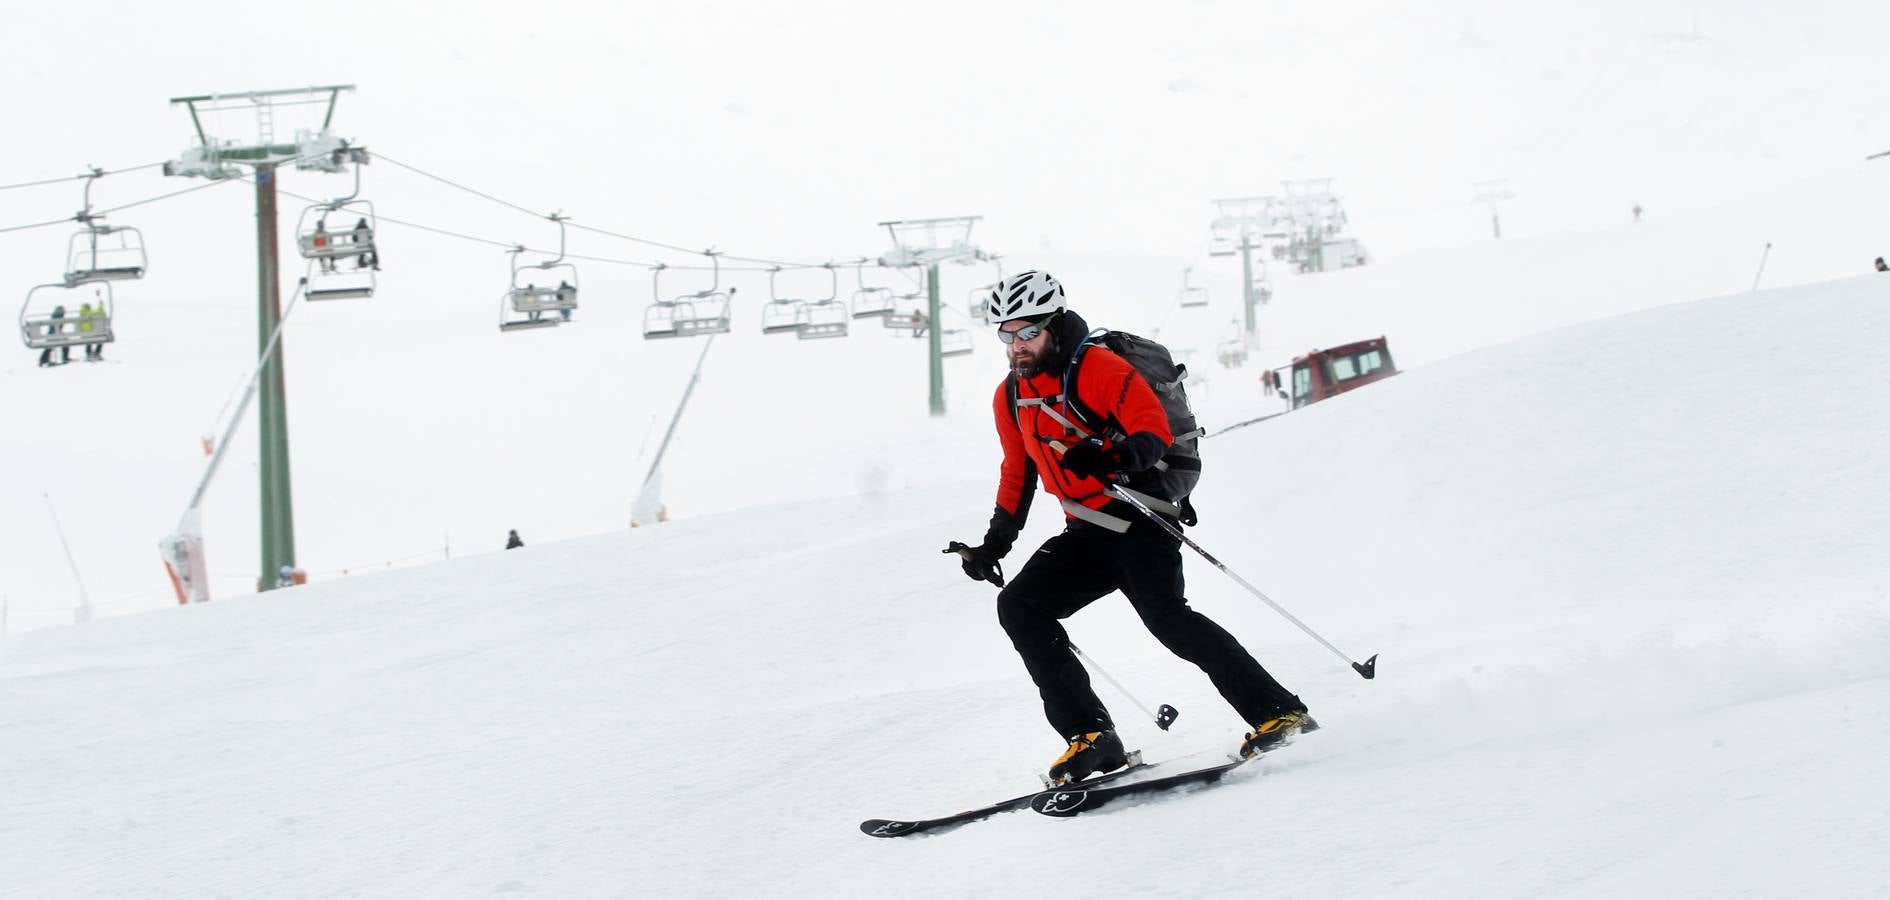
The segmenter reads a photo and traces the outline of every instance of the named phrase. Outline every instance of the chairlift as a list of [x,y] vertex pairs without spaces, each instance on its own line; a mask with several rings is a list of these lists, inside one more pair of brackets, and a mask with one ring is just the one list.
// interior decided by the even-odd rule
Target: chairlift
[[296,230],[298,251],[303,258],[310,260],[306,297],[314,301],[371,297],[375,290],[380,258],[376,238],[378,222],[371,202],[358,197],[360,190],[360,166],[367,161],[366,151],[355,148],[334,151],[337,166],[343,159],[354,162],[355,189],[346,196],[305,207]]
[[112,322],[114,310],[111,286],[107,280],[77,283],[60,282],[38,285],[29,290],[20,312],[19,323],[22,340],[29,349],[42,350],[75,345],[112,343],[115,338]]
[[[560,251],[554,258],[527,264],[521,259],[527,248],[518,245],[511,252],[511,285],[501,298],[500,330],[505,332],[557,325],[570,320],[570,313],[578,307],[579,282],[577,268],[573,263],[565,261],[565,217],[555,213],[547,217],[560,226]],[[556,312],[556,316],[544,315]]]
[[922,282],[908,292],[894,295],[895,304],[893,309],[881,319],[887,329],[910,329],[914,337],[923,336],[926,329],[927,315],[926,311],[929,307],[929,298]]
[[653,302],[646,310],[643,335],[649,339],[727,333],[731,327],[730,305],[735,288],[722,290],[719,285],[719,253],[712,249],[703,252],[712,262],[712,285],[704,290],[671,298],[664,297],[660,284],[661,274],[668,266],[660,262],[652,268]]
[[[771,300],[763,309],[762,330],[763,334],[798,333],[809,321],[807,309],[810,305],[838,306],[842,317],[846,314],[845,305],[837,301],[837,273],[832,263],[823,265],[830,275],[830,288],[825,297],[803,298],[783,297],[778,286],[778,276],[782,269],[779,265],[770,269],[769,281]],[[843,336],[844,330],[839,335],[825,334],[815,336]]]
[[856,267],[856,278],[860,286],[851,296],[852,318],[884,317],[892,313],[896,304],[894,293],[890,287],[880,286],[869,286],[864,283],[863,272],[866,260],[862,260]]
[[109,226],[89,223],[85,230],[73,235],[68,245],[68,264],[64,277],[70,285],[96,281],[141,279],[146,271],[146,255],[141,231],[131,226]]
[[940,333],[941,348],[940,352],[942,357],[950,357],[968,355],[972,353],[974,349],[972,332],[964,329],[942,329]]
[[98,281],[125,280],[142,278],[146,272],[147,260],[142,232],[132,226],[113,226],[101,224],[103,216],[92,214],[89,193],[93,182],[105,173],[95,167],[90,175],[86,176],[82,211],[73,217],[84,227],[69,239],[64,279],[69,286]]
[[1190,285],[1192,268],[1186,268],[1184,272],[1184,280],[1179,297],[1179,306],[1184,307],[1201,307],[1209,304],[1209,296],[1205,287]]
[[901,307],[882,319],[883,323],[887,329],[909,330],[913,338],[924,337],[929,327],[928,317],[923,309]]
[[1000,256],[992,255],[987,258],[993,263],[997,273],[997,279],[990,283],[974,287],[967,293],[967,314],[985,324],[990,324],[989,302],[991,295],[1001,287],[1005,276]]
[[1244,365],[1248,357],[1248,350],[1241,323],[1237,320],[1231,321],[1217,348],[1217,359],[1224,368],[1236,368]]
[[836,300],[811,302],[802,306],[798,317],[799,325],[797,332],[798,337],[803,340],[844,337],[848,335],[850,319],[846,305]]

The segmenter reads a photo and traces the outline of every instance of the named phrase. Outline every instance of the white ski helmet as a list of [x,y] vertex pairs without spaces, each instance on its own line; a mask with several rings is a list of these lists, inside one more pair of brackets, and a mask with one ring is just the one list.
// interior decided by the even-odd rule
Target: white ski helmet
[[1063,287],[1054,277],[1045,272],[1030,270],[1003,279],[996,285],[987,302],[989,320],[994,324],[1019,319],[1043,317],[1067,309],[1067,304]]

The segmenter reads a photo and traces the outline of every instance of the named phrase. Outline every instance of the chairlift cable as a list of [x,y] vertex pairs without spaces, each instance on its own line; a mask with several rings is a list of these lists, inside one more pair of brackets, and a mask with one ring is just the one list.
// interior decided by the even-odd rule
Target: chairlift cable
[[386,162],[455,188],[538,218],[548,218],[545,214],[483,192],[401,162],[382,153],[376,152],[375,158]]
[[[376,158],[428,178],[537,218],[548,218],[545,214],[418,168],[377,152]],[[567,218],[563,221],[567,227],[589,231],[607,236],[681,253],[703,256],[705,251],[638,237],[583,224]],[[822,267],[826,263],[801,263],[717,253],[725,259],[800,269]]]
[[239,179],[219,179],[177,191],[104,209],[90,215],[94,217],[102,216],[115,212],[172,198],[178,196],[222,185]]
[[72,220],[71,216],[61,219],[31,224],[5,227],[0,227],[0,233],[28,230],[56,225],[60,225],[69,224]]
[[5,185],[0,185],[0,191],[64,183],[64,182],[124,173],[159,167],[165,163],[159,162],[113,170],[108,170],[76,175]]
[[[90,214],[96,218],[114,212],[164,200],[194,191],[201,190],[221,184],[226,181],[213,181],[204,184],[102,210]],[[75,220],[75,215],[56,220],[23,225],[0,227],[0,233],[33,229],[69,223]],[[231,181],[240,179],[227,179]]]

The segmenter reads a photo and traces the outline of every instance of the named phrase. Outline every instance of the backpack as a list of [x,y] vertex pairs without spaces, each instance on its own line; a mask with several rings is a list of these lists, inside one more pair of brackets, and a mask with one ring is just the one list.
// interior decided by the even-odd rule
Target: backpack
[[[1154,470],[1157,475],[1137,486],[1171,509],[1186,525],[1195,525],[1197,517],[1188,498],[1200,478],[1201,464],[1199,440],[1205,432],[1197,424],[1185,392],[1186,366],[1175,363],[1170,350],[1156,341],[1126,332],[1097,328],[1074,350],[1063,374],[1061,398],[1081,429],[1118,440],[1127,436],[1109,429],[1106,419],[1082,403],[1074,388],[1081,363],[1089,347],[1102,346],[1126,360],[1154,391],[1166,412],[1173,442]],[[1014,373],[1006,379],[1008,396],[1021,429],[1017,380]]]

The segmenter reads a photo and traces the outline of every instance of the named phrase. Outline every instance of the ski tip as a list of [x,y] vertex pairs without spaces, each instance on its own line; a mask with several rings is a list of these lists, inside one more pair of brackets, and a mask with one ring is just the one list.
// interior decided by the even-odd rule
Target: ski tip
[[879,837],[895,837],[902,836],[914,830],[918,823],[910,821],[875,819],[869,819],[860,824],[861,831],[868,836]]
[[1378,654],[1373,654],[1365,663],[1351,663],[1352,668],[1365,679],[1370,680],[1375,678],[1375,666]]
[[1089,794],[1087,790],[1060,790],[1041,793],[1032,799],[1031,806],[1034,811],[1044,815],[1056,817],[1071,817],[1081,812],[1088,802]]

